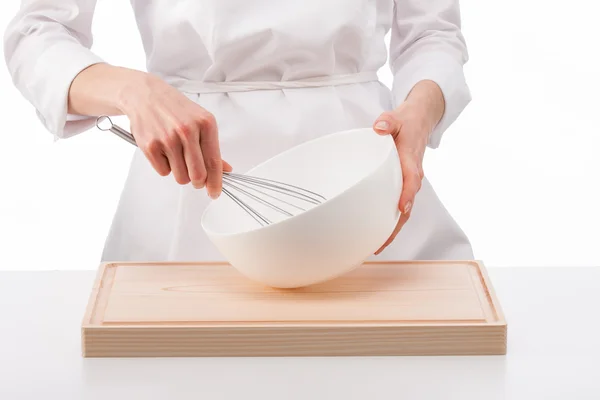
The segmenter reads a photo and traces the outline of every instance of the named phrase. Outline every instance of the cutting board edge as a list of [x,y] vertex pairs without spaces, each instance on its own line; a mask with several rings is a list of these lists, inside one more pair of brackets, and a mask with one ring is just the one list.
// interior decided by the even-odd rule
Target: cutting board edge
[[96,307],[97,302],[99,293],[102,286],[102,282],[104,274],[108,266],[120,263],[109,263],[105,262],[101,263],[97,269],[93,283],[91,288],[91,292],[89,296],[82,321],[82,328],[88,326],[92,326],[91,321],[93,313]]
[[82,355],[87,358],[102,357],[231,357],[324,356],[461,355],[505,355],[507,351],[507,333],[505,325],[484,325],[467,329],[452,327],[414,327],[410,329],[398,327],[376,328],[344,327],[322,328],[317,327],[266,329],[245,329],[191,328],[180,330],[167,328],[142,330],[123,328],[104,330],[93,327],[82,331]]
[[505,314],[498,297],[493,285],[486,266],[482,260],[471,260],[476,265],[478,269],[483,282],[484,288],[487,292],[489,301],[496,314],[497,320],[489,323],[491,324],[495,323],[502,326],[506,326],[507,322]]

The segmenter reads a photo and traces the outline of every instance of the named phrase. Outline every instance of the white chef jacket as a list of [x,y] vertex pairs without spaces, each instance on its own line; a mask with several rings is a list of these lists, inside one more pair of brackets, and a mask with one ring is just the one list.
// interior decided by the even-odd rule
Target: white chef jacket
[[[334,131],[371,126],[381,112],[392,109],[403,101],[414,84],[423,79],[433,80],[441,87],[446,103],[444,115],[430,137],[428,147],[437,148],[444,132],[472,99],[462,70],[468,56],[461,30],[458,0],[314,0],[292,1],[268,0],[131,0],[147,59],[147,70],[162,78],[213,114],[217,121],[223,158],[239,173],[294,145]],[[94,126],[95,116],[85,117],[67,115],[67,99],[70,83],[82,69],[104,60],[92,51],[91,26],[96,0],[24,1],[19,12],[7,27],[4,38],[5,58],[15,85],[36,110],[36,114],[49,132],[62,139],[80,134]],[[201,215],[210,200],[205,191],[176,183],[172,176],[162,177],[155,172],[140,150],[136,149],[118,207],[102,255],[103,261],[195,261],[224,259],[209,241],[201,227]],[[473,259],[472,250],[468,239],[438,198],[426,177],[415,201],[411,217],[392,244],[376,258],[392,260],[445,259]],[[388,52],[383,37],[391,30],[390,65],[394,78],[391,90],[377,80],[376,71],[386,63]]]

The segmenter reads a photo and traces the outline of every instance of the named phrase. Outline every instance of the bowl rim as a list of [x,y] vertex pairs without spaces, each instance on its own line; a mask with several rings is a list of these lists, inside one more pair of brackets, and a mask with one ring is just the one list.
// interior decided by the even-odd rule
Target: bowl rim
[[265,231],[294,221],[305,215],[312,213],[334,200],[343,196],[353,188],[362,183],[385,163],[387,162],[391,152],[396,150],[395,143],[392,135],[380,135],[370,128],[362,127],[364,128],[354,128],[330,133],[306,141],[282,151],[256,165],[243,174],[251,175],[253,171],[274,160],[287,154],[326,138],[341,135],[345,135],[361,131],[372,130],[373,134],[385,137],[388,136],[388,154],[367,174],[352,185],[346,188],[334,196],[311,208],[303,212],[267,225],[261,225],[257,224],[257,227],[252,229],[229,233],[218,233],[208,228],[205,223],[206,216],[210,210],[214,203],[209,203],[206,207],[202,214],[200,223],[202,228],[209,237],[234,237],[240,235]]

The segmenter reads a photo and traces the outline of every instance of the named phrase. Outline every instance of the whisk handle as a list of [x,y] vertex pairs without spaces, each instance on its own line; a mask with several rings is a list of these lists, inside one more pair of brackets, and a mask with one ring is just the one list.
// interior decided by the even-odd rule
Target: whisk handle
[[[96,123],[97,128],[103,131],[109,131],[113,133],[117,136],[135,146],[138,146],[133,135],[124,129],[117,125],[113,123],[111,119],[108,116],[104,115],[97,118]],[[110,124],[107,126],[103,126],[103,123],[107,121]]]

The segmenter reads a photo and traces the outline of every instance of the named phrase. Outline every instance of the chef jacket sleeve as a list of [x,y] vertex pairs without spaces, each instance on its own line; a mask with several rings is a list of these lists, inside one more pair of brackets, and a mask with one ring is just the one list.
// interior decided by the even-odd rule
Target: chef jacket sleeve
[[432,80],[441,88],[445,101],[445,110],[441,119],[429,137],[428,148],[438,148],[444,131],[455,121],[471,100],[471,95],[464,75],[463,66],[469,60],[465,41],[461,31],[461,20],[458,0],[395,0],[393,20],[390,39],[390,66],[394,77],[392,91],[395,107],[403,102],[415,84],[422,80]]
[[89,50],[93,42],[91,30],[92,20],[97,0],[63,0],[59,1],[43,0],[23,0],[19,12],[10,22],[4,34],[4,53],[6,63],[14,84],[21,93],[35,108],[37,115],[47,130],[59,138],[66,138],[82,132],[94,125],[95,117],[69,115],[67,111],[69,88],[76,75],[90,65],[102,62],[101,58]]

